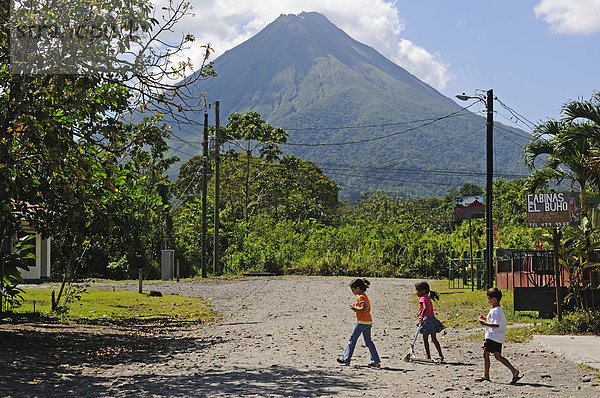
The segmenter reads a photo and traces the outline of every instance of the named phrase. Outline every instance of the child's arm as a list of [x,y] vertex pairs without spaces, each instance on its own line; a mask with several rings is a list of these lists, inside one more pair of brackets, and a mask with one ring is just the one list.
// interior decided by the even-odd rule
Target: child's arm
[[361,301],[356,305],[353,304],[349,307],[356,312],[366,312],[366,307],[365,302]]
[[489,323],[488,324],[486,316],[482,314],[481,313],[478,320],[481,325],[489,327],[497,328],[501,325]]
[[418,316],[419,320],[417,324],[417,326],[423,326],[424,324],[423,317],[427,310],[427,307],[425,302],[419,302],[419,304],[422,309],[422,311],[420,307],[419,315]]

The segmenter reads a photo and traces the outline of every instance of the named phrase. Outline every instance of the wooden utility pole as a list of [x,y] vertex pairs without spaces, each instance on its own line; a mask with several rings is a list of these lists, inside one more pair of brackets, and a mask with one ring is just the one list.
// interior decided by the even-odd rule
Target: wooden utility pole
[[491,88],[487,93],[486,108],[487,112],[486,131],[486,196],[485,200],[486,208],[486,272],[486,281],[487,289],[493,287],[494,275],[495,275],[494,258],[493,233],[492,203],[493,193],[493,91]]
[[207,189],[208,167],[208,115],[206,112],[204,115],[203,149],[202,168],[203,168],[202,181],[202,221],[201,244],[201,249],[202,251],[201,256],[202,278],[207,278],[207,246],[206,242],[207,238]]
[[220,166],[220,138],[219,101],[215,101],[215,183],[214,206],[214,240],[213,263],[213,271],[215,276],[217,276],[219,267],[218,268],[219,254],[219,196],[220,174],[219,168]]

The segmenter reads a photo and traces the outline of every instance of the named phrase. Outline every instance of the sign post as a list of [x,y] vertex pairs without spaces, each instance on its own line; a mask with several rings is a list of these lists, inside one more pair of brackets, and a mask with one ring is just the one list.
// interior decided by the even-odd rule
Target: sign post
[[484,197],[485,196],[481,195],[480,196],[460,197],[454,199],[454,215],[455,221],[461,221],[465,219],[469,219],[469,234],[471,277],[471,282],[472,292],[474,289],[473,264],[472,245],[472,241],[471,218],[483,218],[485,214]]
[[552,235],[554,258],[555,286],[556,302],[556,310],[558,322],[562,320],[559,289],[561,284],[561,276],[558,252],[559,246],[557,227],[562,226],[577,226],[579,223],[580,207],[579,192],[552,192],[554,193],[527,194],[527,215],[529,227],[552,227]]

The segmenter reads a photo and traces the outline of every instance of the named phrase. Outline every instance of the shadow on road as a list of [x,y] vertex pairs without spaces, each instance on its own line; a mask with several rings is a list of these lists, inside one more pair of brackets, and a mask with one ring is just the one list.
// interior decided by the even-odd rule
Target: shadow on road
[[[67,326],[57,333],[57,325],[39,326],[34,329],[0,330],[3,354],[0,358],[0,396],[196,396],[243,395],[299,397],[333,395],[338,391],[365,388],[363,383],[353,381],[336,371],[325,368],[317,371],[277,365],[261,368],[249,368],[244,366],[242,357],[238,368],[222,370],[218,363],[202,373],[189,368],[181,371],[193,375],[177,375],[177,369],[163,366],[174,353],[199,352],[213,345],[227,342],[218,338],[167,337],[164,330],[131,328],[121,332]],[[158,366],[147,374],[117,374],[110,377],[102,377],[97,374],[84,374],[99,368],[110,368],[116,365],[125,365],[125,370],[128,364],[135,366]]]

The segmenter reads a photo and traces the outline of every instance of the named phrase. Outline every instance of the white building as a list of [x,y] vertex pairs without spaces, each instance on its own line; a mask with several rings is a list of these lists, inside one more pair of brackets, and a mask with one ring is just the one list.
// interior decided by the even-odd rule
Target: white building
[[35,234],[35,238],[30,242],[35,245],[35,249],[31,249],[35,255],[36,259],[26,259],[29,269],[28,271],[22,270],[22,274],[25,281],[37,281],[51,278],[50,277],[51,265],[51,238],[43,239],[41,235],[26,223],[23,223],[22,229],[22,233],[30,235]]

